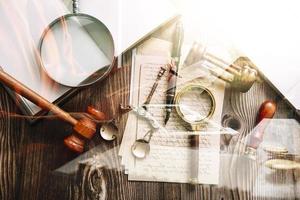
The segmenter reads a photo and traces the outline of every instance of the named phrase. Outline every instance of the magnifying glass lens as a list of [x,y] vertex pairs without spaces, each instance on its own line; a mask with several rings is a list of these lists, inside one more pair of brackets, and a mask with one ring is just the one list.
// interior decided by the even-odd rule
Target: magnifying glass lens
[[55,81],[63,85],[73,87],[83,86],[91,84],[97,81],[103,77],[109,72],[114,59],[114,44],[111,34],[105,25],[94,17],[83,14],[71,14],[62,17],[54,21],[44,33],[40,45],[41,65],[49,76],[51,78]]
[[179,108],[184,118],[188,121],[193,122],[197,122],[202,120],[206,118],[210,115],[213,105],[213,102],[210,95],[209,95],[207,91],[200,88],[192,88],[190,89],[184,93],[182,95],[178,103],[179,103]]

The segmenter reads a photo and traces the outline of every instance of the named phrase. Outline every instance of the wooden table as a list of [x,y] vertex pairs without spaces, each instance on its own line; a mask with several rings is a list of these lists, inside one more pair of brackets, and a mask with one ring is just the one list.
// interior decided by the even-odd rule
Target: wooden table
[[[117,70],[103,81],[81,91],[63,106],[66,111],[73,112],[85,111],[88,105],[92,105],[98,109],[108,113],[110,117],[116,117],[119,127],[119,137],[112,143],[103,141],[98,134],[90,144],[89,149],[98,146],[91,151],[101,154],[105,159],[109,159],[112,164],[112,169],[102,167],[101,162],[93,163],[89,160],[79,165],[78,171],[67,174],[54,171],[58,168],[78,157],[63,146],[63,138],[72,131],[70,125],[55,119],[45,119],[32,126],[23,118],[13,114],[20,113],[16,105],[1,86],[0,89],[0,107],[2,111],[0,125],[0,199],[124,199],[128,200],[139,199],[250,199],[254,198],[258,199],[282,197],[282,191],[272,190],[272,184],[270,184],[271,197],[263,191],[257,191],[253,196],[253,177],[250,171],[243,167],[239,167],[232,159],[225,165],[226,155],[221,160],[220,176],[223,181],[219,186],[201,185],[194,186],[186,184],[143,182],[130,182],[120,166],[117,147],[121,140],[127,117],[119,115],[119,104],[128,104],[130,77],[130,52],[123,55],[123,67]],[[294,118],[295,114],[285,101],[281,100],[266,82],[255,84],[250,91],[244,94],[233,91],[229,88],[226,89],[223,111],[223,116],[228,119],[234,119],[231,123],[239,130],[240,135],[235,139],[239,140],[253,128],[257,111],[261,103],[268,99],[279,99],[277,112],[274,118]],[[276,184],[289,184],[288,193],[284,198],[291,199],[300,198],[300,172],[290,171],[275,177]],[[224,154],[238,151],[236,147],[229,148],[225,145],[227,141],[223,138],[223,150]]]

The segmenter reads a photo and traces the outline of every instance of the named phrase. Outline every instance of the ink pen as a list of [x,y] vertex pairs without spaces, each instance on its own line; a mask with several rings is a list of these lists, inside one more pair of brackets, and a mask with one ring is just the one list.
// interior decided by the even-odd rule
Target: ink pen
[[181,53],[181,48],[183,41],[184,33],[183,29],[183,25],[181,21],[178,21],[175,28],[175,32],[173,38],[172,60],[171,68],[169,73],[168,84],[168,88],[166,94],[166,109],[165,124],[167,124],[171,114],[174,102],[174,99],[176,91],[177,74],[179,66]]

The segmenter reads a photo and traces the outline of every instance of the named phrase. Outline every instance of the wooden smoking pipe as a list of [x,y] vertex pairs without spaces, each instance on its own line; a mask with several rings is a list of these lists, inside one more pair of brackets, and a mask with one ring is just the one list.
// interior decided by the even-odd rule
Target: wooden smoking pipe
[[[78,120],[73,117],[68,113],[61,109],[57,106],[48,101],[44,98],[18,81],[12,77],[8,74],[1,70],[0,71],[0,81],[8,87],[14,91],[32,102],[40,107],[45,110],[50,111],[55,114],[59,118],[69,123],[73,126],[74,132],[69,136],[64,139],[64,143],[69,149],[78,153],[82,153],[84,149],[85,140],[90,140],[94,135],[96,131],[96,124],[91,119],[87,118],[82,118]],[[100,114],[98,119],[102,118]]]

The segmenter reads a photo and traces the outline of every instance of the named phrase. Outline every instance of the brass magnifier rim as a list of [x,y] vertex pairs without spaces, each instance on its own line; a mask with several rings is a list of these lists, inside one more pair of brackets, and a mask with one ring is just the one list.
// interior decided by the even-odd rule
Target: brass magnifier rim
[[[198,130],[201,125],[206,121],[211,118],[211,117],[214,113],[216,108],[216,102],[214,97],[211,91],[207,88],[199,84],[189,84],[185,86],[178,91],[175,97],[175,105],[176,112],[181,119],[183,121],[188,124],[191,130]],[[207,93],[209,96],[212,104],[208,114],[203,118],[200,120],[193,121],[186,118],[184,114],[182,112],[180,108],[180,101],[183,95],[187,93],[189,91],[194,89],[199,89]]]

